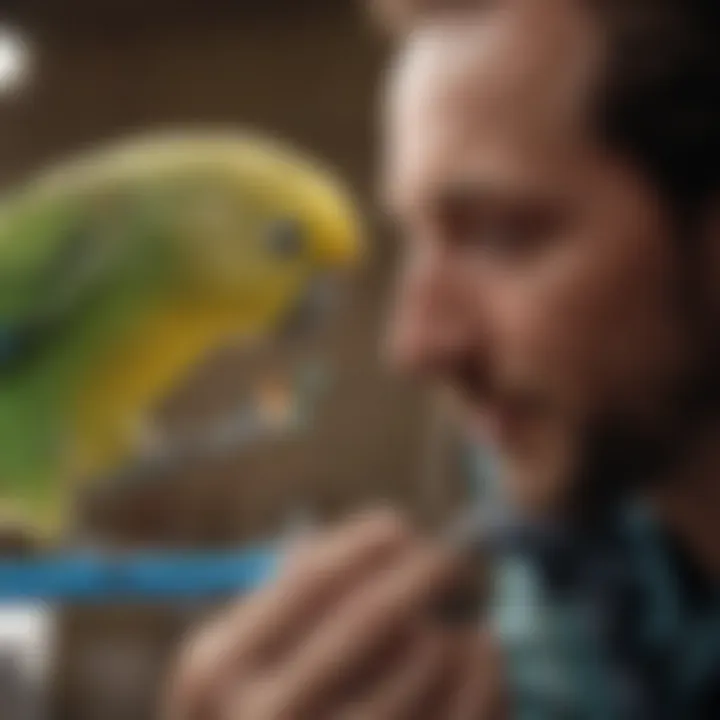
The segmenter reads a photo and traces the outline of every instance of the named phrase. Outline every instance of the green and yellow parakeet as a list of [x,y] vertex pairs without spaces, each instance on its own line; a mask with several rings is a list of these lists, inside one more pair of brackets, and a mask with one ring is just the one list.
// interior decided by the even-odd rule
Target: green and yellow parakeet
[[42,533],[55,527],[76,482],[108,473],[133,454],[139,423],[173,392],[202,357],[224,345],[267,337],[306,302],[317,282],[330,273],[355,264],[361,253],[361,231],[355,205],[335,177],[295,150],[252,135],[189,133],[140,138],[97,151],[53,169],[6,196],[0,207],[0,510],[29,517]]

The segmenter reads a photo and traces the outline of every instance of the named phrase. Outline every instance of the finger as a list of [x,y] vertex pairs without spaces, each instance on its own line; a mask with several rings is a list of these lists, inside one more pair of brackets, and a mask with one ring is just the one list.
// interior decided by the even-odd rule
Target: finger
[[469,657],[469,650],[471,643],[468,637],[471,630],[449,630],[445,628],[439,629],[435,625],[434,630],[443,634],[447,649],[443,671],[439,673],[429,691],[425,695],[422,706],[416,716],[416,720],[436,720],[441,717],[445,720],[448,716],[448,711],[455,706],[459,687],[461,683],[460,678],[465,679]]
[[428,546],[412,550],[404,560],[396,562],[382,572],[379,578],[368,587],[362,588],[340,606],[305,643],[296,650],[287,667],[283,689],[289,706],[300,708],[322,696],[339,684],[347,681],[366,663],[388,635],[404,625],[414,623],[435,596],[450,585],[457,575],[457,564],[441,550]]
[[464,667],[459,674],[455,693],[446,716],[450,720],[500,720],[507,717],[506,706],[506,690],[502,676],[501,656],[496,644],[489,634],[483,633],[471,639],[465,648]]
[[271,675],[261,676],[254,680],[251,687],[240,688],[230,687],[225,694],[223,702],[217,706],[218,710],[214,715],[198,718],[198,720],[278,720],[295,716],[286,712],[275,701],[277,679]]
[[295,635],[294,627],[301,624],[323,604],[323,600],[337,592],[349,581],[349,575],[357,576],[369,571],[376,563],[385,563],[410,534],[397,515],[384,511],[367,515],[346,526],[325,534],[317,541],[314,552],[307,556],[270,587],[251,596],[191,640],[183,653],[171,687],[169,703],[174,708],[205,704],[204,698],[217,692],[218,685],[226,681],[227,675],[245,665],[252,665],[264,650],[278,646],[280,640]]
[[208,698],[203,691],[203,672],[213,664],[217,644],[215,628],[220,622],[216,620],[208,625],[206,629],[192,636],[173,663],[171,670],[166,680],[161,705],[162,717],[166,720],[193,720],[212,717],[208,705]]
[[365,577],[384,568],[411,542],[411,531],[398,514],[390,511],[381,511],[376,513],[364,514],[352,522],[317,536],[315,540],[308,541],[303,549],[289,562],[274,586],[250,599],[248,604],[240,609],[235,624],[242,636],[245,651],[254,655],[262,655],[269,651],[294,645],[299,634],[306,634],[308,624],[339,596],[361,583]]
[[381,542],[383,537],[389,540],[397,540],[410,535],[409,525],[400,513],[391,508],[381,507],[362,511],[338,524],[321,532],[310,533],[299,538],[294,542],[294,546],[286,552],[280,567],[280,577],[298,574],[303,574],[317,565],[318,560],[316,556],[319,550],[327,550],[328,546],[333,547],[340,553],[347,552],[351,553],[362,552],[365,541],[371,542],[376,539]]
[[424,633],[422,637],[415,641],[410,648],[411,652],[403,657],[399,666],[388,670],[383,678],[365,692],[365,696],[349,703],[345,709],[334,715],[338,720],[396,720],[415,719],[421,716],[423,703],[443,675],[449,650],[446,640],[440,633]]

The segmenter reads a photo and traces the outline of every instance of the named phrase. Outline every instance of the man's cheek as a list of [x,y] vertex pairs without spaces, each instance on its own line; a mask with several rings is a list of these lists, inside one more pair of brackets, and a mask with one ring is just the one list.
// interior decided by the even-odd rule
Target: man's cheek
[[593,352],[584,339],[584,333],[587,329],[572,304],[543,298],[538,294],[528,293],[521,298],[515,298],[503,308],[496,335],[498,362],[504,383],[520,392],[527,392],[554,404],[575,405],[574,397]]
[[551,321],[552,315],[541,296],[527,286],[503,288],[503,292],[496,293],[492,300],[488,336],[491,340],[489,349],[500,363],[500,369],[508,378],[517,380],[533,378],[537,374],[544,374],[543,368],[551,363],[555,354],[554,347],[557,346],[561,324],[557,325]]
[[656,396],[668,379],[674,376],[682,364],[684,345],[680,321],[671,302],[659,282],[653,286],[643,281],[647,278],[637,277],[634,284],[630,282],[616,286],[614,293],[598,301],[597,306],[585,315],[585,344],[582,361],[586,369],[587,381],[599,402],[610,408],[632,412],[639,410],[644,398]]
[[568,412],[583,414],[599,411],[606,396],[615,391],[631,363],[640,358],[632,357],[635,346],[648,342],[648,307],[638,308],[632,301],[632,280],[608,277],[606,269],[594,264],[589,257],[571,257],[559,263],[556,272],[547,274],[543,281],[528,289],[523,326],[516,325],[517,355],[534,358],[537,372],[547,383],[547,390]]

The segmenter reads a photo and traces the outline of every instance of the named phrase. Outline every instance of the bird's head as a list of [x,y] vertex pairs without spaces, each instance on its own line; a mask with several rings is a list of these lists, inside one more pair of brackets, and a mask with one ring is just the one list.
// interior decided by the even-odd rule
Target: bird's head
[[172,213],[179,223],[178,234],[183,238],[186,269],[193,278],[184,287],[194,286],[205,303],[216,303],[218,311],[236,315],[242,327],[246,315],[262,319],[263,324],[285,322],[295,326],[313,318],[332,300],[333,289],[360,263],[363,253],[363,231],[359,212],[351,195],[334,174],[293,150],[268,141],[249,138],[213,161],[210,149],[199,155],[209,162],[205,170],[188,176],[186,195],[178,211]]

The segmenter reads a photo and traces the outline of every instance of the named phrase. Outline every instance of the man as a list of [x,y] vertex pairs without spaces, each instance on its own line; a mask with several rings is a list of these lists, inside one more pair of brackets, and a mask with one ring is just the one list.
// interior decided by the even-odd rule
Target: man
[[386,137],[383,198],[404,242],[404,259],[390,334],[390,354],[399,365],[451,390],[470,436],[496,449],[502,461],[502,484],[522,532],[515,533],[498,563],[497,596],[484,631],[442,629],[427,610],[458,578],[457,561],[388,514],[369,515],[309,541],[274,586],[245,602],[190,644],[174,687],[170,717],[263,719],[294,718],[680,718],[720,717],[720,606],[716,581],[720,568],[720,385],[720,225],[718,179],[720,172],[720,12],[714,0],[525,0],[408,2],[384,4],[400,39],[385,102]]

